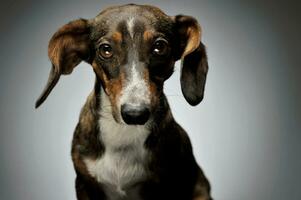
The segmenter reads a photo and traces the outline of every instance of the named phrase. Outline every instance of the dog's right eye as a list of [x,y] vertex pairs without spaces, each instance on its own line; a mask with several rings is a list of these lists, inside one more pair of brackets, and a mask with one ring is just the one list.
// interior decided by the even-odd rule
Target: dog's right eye
[[99,49],[99,53],[102,58],[107,59],[112,57],[113,55],[113,51],[112,47],[108,44],[103,44],[101,45],[100,45]]

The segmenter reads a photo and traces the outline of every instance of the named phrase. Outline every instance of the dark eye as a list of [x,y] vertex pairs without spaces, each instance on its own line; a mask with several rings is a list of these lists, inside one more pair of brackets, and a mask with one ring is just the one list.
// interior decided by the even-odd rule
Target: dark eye
[[157,39],[159,40],[156,40],[153,46],[153,51],[152,49],[153,54],[161,56],[166,55],[168,52],[168,42],[166,40],[162,39]]
[[112,47],[108,44],[103,44],[101,45],[100,45],[99,49],[99,53],[101,57],[107,59],[112,57],[113,55],[113,51]]

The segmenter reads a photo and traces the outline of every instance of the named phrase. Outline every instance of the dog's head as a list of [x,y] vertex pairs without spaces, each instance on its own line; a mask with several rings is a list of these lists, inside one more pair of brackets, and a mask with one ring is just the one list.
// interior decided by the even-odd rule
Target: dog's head
[[171,17],[165,14],[158,8],[152,6],[130,5],[112,7],[105,10],[91,20],[80,19],[71,22],[63,26],[54,34],[49,43],[48,54],[52,63],[52,67],[47,85],[36,103],[36,107],[42,104],[58,81],[61,74],[70,74],[74,68],[82,61],[90,63],[101,82],[104,90],[110,100],[114,117],[117,122],[124,122],[128,124],[144,124],[159,103],[159,99],[162,94],[164,81],[170,77],[173,72],[175,61],[182,59],[181,78],[181,86],[183,94],[189,104],[196,105],[202,101],[208,66],[205,48],[201,41],[201,29],[196,19],[192,17],[180,15]]

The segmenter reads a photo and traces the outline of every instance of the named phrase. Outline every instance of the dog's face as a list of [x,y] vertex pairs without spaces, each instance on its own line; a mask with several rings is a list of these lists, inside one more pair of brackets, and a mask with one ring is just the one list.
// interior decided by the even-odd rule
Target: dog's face
[[204,46],[201,42],[201,33],[200,26],[194,18],[182,15],[170,17],[157,8],[150,6],[126,5],[108,8],[91,20],[75,20],[59,29],[50,40],[49,47],[49,56],[53,65],[47,86],[36,104],[37,107],[44,101],[58,80],[61,74],[69,74],[77,64],[83,60],[91,64],[97,76],[101,80],[102,86],[112,105],[112,114],[117,122],[131,124],[145,124],[158,106],[159,99],[162,95],[164,81],[170,77],[173,72],[174,65],[177,60],[182,59],[181,85],[184,96],[191,105],[196,105],[202,100],[208,65]]

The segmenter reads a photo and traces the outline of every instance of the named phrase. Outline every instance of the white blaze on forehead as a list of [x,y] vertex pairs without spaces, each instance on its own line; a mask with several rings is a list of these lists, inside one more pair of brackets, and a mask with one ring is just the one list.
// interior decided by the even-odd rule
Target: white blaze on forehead
[[144,104],[150,104],[150,93],[148,85],[145,80],[142,74],[137,71],[137,65],[134,61],[131,66],[130,72],[130,76],[125,84],[125,86],[122,90],[120,99],[120,103],[121,105],[126,103],[127,104],[137,105]]
[[[128,77],[127,77],[121,92],[121,95],[119,101],[119,106],[123,105],[124,104],[138,105],[145,104],[150,104],[150,93],[149,89],[148,84],[144,78],[143,71],[143,70],[138,71],[139,63],[136,61],[140,59],[138,59],[138,54],[135,43],[133,41],[132,46],[132,51],[135,51],[129,54],[129,59],[127,59],[133,62],[129,65],[130,69],[128,71]],[[134,37],[134,31],[135,19],[134,17],[130,17],[127,21],[127,27],[130,35],[133,40]]]
[[134,17],[130,17],[127,21],[128,30],[130,34],[130,35],[133,39],[134,33]]

